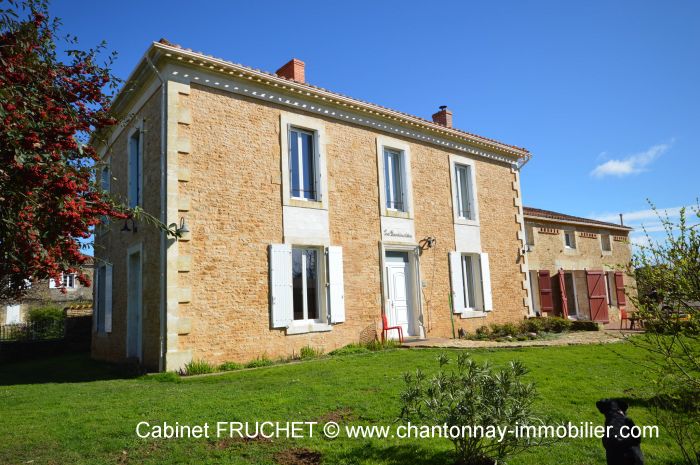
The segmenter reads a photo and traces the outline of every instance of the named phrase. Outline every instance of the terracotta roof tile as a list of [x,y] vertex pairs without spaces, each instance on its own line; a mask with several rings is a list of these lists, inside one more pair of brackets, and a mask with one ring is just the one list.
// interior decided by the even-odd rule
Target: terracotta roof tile
[[607,227],[612,227],[618,229],[623,229],[632,230],[633,228],[619,224],[600,221],[592,219],[574,216],[547,210],[540,209],[529,207],[523,207],[523,212],[525,216],[529,216],[552,220],[556,220],[581,223]]

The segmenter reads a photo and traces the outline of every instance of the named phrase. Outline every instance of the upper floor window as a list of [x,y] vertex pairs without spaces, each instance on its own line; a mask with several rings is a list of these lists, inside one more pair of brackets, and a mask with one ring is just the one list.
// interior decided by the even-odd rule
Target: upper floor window
[[74,289],[76,286],[76,273],[63,273],[61,276],[61,284],[57,285],[56,281],[53,279],[49,279],[49,288],[61,288]]
[[386,209],[403,212],[407,211],[405,186],[405,165],[403,152],[396,150],[384,148],[385,189]]
[[295,199],[318,201],[319,200],[318,185],[318,171],[316,151],[316,141],[315,133],[297,128],[291,128],[289,132],[289,148],[290,158],[289,165],[291,193],[291,197]]
[[608,234],[601,234],[601,248],[603,252],[610,252],[611,250],[611,246],[610,235]]
[[143,162],[142,149],[141,132],[139,128],[130,136],[128,149],[129,153],[128,162],[129,167],[128,186],[128,195],[129,207],[133,208],[137,206],[142,206],[143,172]]
[[472,179],[471,174],[471,166],[467,165],[455,164],[455,173],[458,215],[459,218],[470,220],[474,219]]
[[103,191],[110,192],[111,188],[110,177],[109,168],[108,166],[104,166],[101,171],[101,187]]
[[575,232],[573,231],[564,231],[564,240],[565,248],[570,249],[576,249]]

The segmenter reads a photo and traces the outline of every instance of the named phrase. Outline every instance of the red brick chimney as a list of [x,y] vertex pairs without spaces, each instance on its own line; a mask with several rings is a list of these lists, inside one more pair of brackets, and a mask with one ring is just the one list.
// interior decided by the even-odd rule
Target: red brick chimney
[[441,109],[437,113],[433,114],[432,117],[433,122],[446,127],[452,128],[452,113],[445,105],[438,107]]
[[305,83],[305,63],[302,61],[294,58],[277,70],[275,74],[298,82]]

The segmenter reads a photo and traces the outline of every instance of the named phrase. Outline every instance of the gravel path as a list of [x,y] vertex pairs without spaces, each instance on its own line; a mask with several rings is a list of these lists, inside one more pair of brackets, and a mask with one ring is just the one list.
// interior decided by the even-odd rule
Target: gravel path
[[565,333],[550,339],[545,339],[522,341],[496,342],[497,341],[480,341],[459,339],[439,338],[432,338],[424,340],[420,340],[406,341],[401,347],[416,348],[502,348],[525,347],[536,347],[615,343],[624,341],[625,337],[631,333],[636,333],[636,331],[602,330],[604,331],[581,331]]

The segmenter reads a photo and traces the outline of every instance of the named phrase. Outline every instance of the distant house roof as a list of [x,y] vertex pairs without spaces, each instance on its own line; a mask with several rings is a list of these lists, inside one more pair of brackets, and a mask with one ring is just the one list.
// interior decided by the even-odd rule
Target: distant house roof
[[547,210],[540,209],[529,207],[523,207],[523,212],[525,217],[542,219],[551,221],[596,226],[612,229],[630,231],[634,228],[618,224],[600,221],[592,219],[574,216]]

